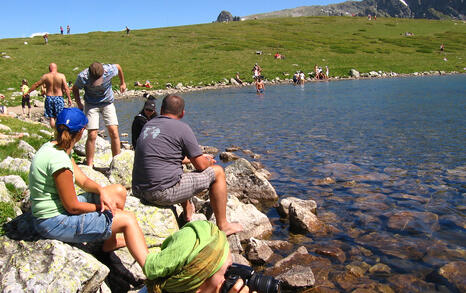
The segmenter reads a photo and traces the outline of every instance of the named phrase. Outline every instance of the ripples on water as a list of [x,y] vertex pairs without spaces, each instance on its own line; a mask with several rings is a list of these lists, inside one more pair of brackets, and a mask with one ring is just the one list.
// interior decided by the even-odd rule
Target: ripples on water
[[[252,87],[184,94],[186,105],[185,121],[191,125],[201,144],[215,146],[221,149],[235,144],[262,155],[261,161],[273,175],[271,181],[280,197],[293,196],[317,201],[319,218],[336,228],[338,232],[317,237],[297,237],[289,232],[287,221],[280,220],[274,208],[265,210],[275,225],[274,239],[290,240],[298,245],[305,244],[310,251],[318,247],[333,246],[341,248],[347,254],[344,265],[357,261],[363,261],[371,265],[381,262],[389,266],[392,272],[382,277],[378,276],[371,279],[384,283],[394,274],[413,274],[420,279],[436,283],[436,290],[446,290],[432,275],[439,267],[452,261],[466,259],[465,181],[466,171],[466,75],[456,76],[307,83],[304,87],[288,85],[268,86],[264,95],[256,95]],[[122,132],[129,132],[132,118],[142,106],[141,100],[117,101]],[[335,178],[336,183],[325,185],[320,181],[327,177]],[[334,263],[331,270],[344,272],[344,266]]]

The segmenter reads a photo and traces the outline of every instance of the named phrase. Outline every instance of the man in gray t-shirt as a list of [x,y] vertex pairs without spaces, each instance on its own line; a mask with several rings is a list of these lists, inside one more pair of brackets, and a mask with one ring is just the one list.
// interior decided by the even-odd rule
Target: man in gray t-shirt
[[[152,119],[145,124],[137,141],[135,155],[132,178],[132,187],[134,195],[156,205],[167,206],[179,203],[183,206],[185,220],[190,221],[195,208],[190,200],[195,194],[209,187],[210,200],[219,228],[228,235],[241,231],[243,227],[238,223],[227,222],[226,215],[227,188],[224,170],[221,166],[214,165],[216,161],[209,155],[204,155],[191,128],[185,123],[180,121],[184,115],[184,101],[181,97],[174,95],[168,95],[162,100],[161,115]],[[183,173],[182,163],[192,163],[197,171],[188,173]]]

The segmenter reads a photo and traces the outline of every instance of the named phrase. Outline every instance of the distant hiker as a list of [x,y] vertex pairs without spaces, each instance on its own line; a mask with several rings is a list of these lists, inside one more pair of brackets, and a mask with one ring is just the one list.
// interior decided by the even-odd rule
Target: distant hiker
[[25,112],[25,107],[27,104],[28,108],[28,112],[27,114],[30,119],[31,117],[31,106],[30,101],[29,88],[28,83],[26,79],[24,79],[23,78],[21,87],[22,97],[22,113],[24,116]]
[[[99,114],[101,114],[110,136],[112,155],[115,156],[120,153],[120,140],[118,130],[118,120],[114,103],[114,96],[112,88],[112,78],[118,75],[120,82],[120,92],[123,93],[126,89],[126,85],[122,69],[119,64],[102,64],[98,62],[94,62],[86,69],[79,73],[72,89],[75,100],[79,108],[83,109],[89,121],[87,126],[88,134],[86,145],[86,161],[88,166],[93,166],[93,162],[95,151],[95,143],[99,127]],[[81,89],[85,90],[84,98],[85,104],[82,104],[79,91]]]
[[67,25],[67,33],[69,36],[70,32],[70,27],[71,26]]
[[275,59],[284,59],[284,56],[280,54],[277,52],[274,56]]
[[60,32],[62,36],[64,32],[64,30],[62,26],[61,25],[60,28]]
[[240,84],[242,85],[243,83],[244,82],[240,79],[239,72],[237,72],[234,79],[236,80],[234,81],[236,81]]
[[444,44],[442,43],[440,47],[440,51],[444,51]]
[[43,36],[45,43],[46,44],[48,44],[48,33],[45,33]]
[[329,70],[328,66],[325,66],[326,69],[325,78],[326,79],[330,78],[329,77]]
[[3,94],[0,94],[0,114],[5,115],[9,114],[8,113],[7,107],[4,105],[5,97]]
[[50,119],[50,126],[55,129],[55,124],[56,118],[61,111],[62,111],[64,107],[63,92],[65,92],[68,98],[68,106],[71,106],[72,102],[70,96],[70,90],[67,84],[65,75],[58,72],[57,65],[54,63],[50,63],[49,68],[49,73],[44,74],[39,81],[33,84],[27,93],[28,94],[34,90],[41,85],[45,85],[46,89],[45,110],[44,116]]
[[155,103],[156,98],[150,95],[149,96],[145,102],[144,105],[143,109],[139,112],[139,114],[135,116],[132,125],[132,141],[133,149],[136,149],[136,144],[140,134],[143,127],[148,121],[157,116],[156,107],[156,101]]
[[129,26],[126,26],[126,34],[129,35],[130,31],[131,30],[127,27]]
[[256,80],[255,84],[256,86],[256,92],[259,93],[264,93],[265,87],[265,85],[263,79],[259,76]]

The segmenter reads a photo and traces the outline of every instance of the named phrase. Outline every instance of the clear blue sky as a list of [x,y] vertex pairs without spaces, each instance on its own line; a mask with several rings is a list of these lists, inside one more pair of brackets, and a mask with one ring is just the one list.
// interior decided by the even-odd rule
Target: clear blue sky
[[132,1],[115,0],[111,1],[105,0],[85,0],[75,1],[63,0],[35,1],[29,0],[25,1],[1,0],[0,5],[2,11],[0,18],[0,38],[28,37],[35,33],[59,33],[60,24],[64,27],[66,34],[66,27],[69,23],[72,33],[84,33],[92,31],[115,31],[122,30],[127,26],[131,29],[140,29],[206,23],[214,21],[222,10],[227,10],[234,16],[242,16],[302,6],[321,5],[344,2],[344,0],[264,0],[260,1],[242,0],[225,1],[217,0],[189,0],[167,1],[146,0]]

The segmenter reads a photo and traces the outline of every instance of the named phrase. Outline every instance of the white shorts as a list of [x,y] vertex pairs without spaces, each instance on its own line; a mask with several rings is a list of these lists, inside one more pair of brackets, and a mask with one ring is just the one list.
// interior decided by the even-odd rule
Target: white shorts
[[86,128],[89,130],[99,129],[99,113],[101,113],[103,118],[104,124],[107,126],[114,125],[118,126],[118,121],[115,107],[113,103],[102,106],[96,105],[91,105],[85,104],[84,111],[88,119],[88,124]]

